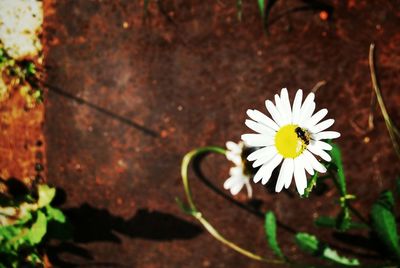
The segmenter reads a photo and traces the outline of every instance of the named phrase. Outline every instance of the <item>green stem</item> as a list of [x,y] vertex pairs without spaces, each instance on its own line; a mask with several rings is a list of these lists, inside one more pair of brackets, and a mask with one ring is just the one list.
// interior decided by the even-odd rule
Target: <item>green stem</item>
[[209,146],[196,149],[191,151],[185,155],[182,161],[181,170],[181,174],[185,192],[186,198],[190,208],[190,215],[197,219],[212,236],[219,241],[237,252],[252,259],[272,264],[282,264],[286,263],[282,260],[271,259],[260,256],[240,247],[223,236],[203,217],[201,212],[197,209],[193,200],[191,190],[188,179],[188,168],[191,160],[200,155],[205,153],[212,152],[225,155],[226,150],[222,148],[213,146]]
[[242,20],[242,0],[237,0],[236,2],[237,14],[237,18],[240,23]]
[[[343,201],[345,202],[340,202],[342,207],[343,206],[344,206],[348,208],[358,219],[364,223],[369,227],[370,227],[368,220],[364,217],[362,215],[358,210],[349,204],[347,200]],[[329,173],[335,186],[339,192],[340,198],[345,198],[347,194],[347,192],[343,192],[342,189],[342,188],[339,183],[334,172],[333,173],[331,169],[332,168],[328,169],[328,173]]]

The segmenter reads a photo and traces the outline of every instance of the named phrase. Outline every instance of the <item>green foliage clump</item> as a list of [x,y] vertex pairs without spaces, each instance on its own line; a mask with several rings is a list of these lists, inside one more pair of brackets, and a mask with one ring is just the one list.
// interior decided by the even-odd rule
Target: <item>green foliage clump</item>
[[51,188],[46,185],[39,185],[36,199],[31,195],[24,196],[19,200],[8,200],[4,199],[0,200],[0,267],[39,267],[43,266],[43,262],[42,258],[44,241],[54,238],[60,239],[68,237],[69,227],[65,216],[62,211],[51,206],[51,202],[55,196],[55,188]]
[[30,60],[16,60],[9,56],[5,50],[0,42],[0,101],[5,99],[9,96],[11,91],[15,88],[19,88],[19,93],[23,96],[26,102],[27,107],[32,108],[36,105],[43,102],[43,90],[41,86],[39,81],[40,73],[37,68],[34,62]]

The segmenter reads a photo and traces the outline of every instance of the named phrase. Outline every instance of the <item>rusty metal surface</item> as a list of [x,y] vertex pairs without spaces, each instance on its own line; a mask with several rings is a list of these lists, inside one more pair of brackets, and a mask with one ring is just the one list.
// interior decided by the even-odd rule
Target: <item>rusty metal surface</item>
[[[277,4],[273,9],[269,36],[263,35],[256,4],[244,3],[243,23],[237,22],[235,6],[229,1],[214,1],[206,5],[201,1],[163,1],[162,13],[151,0],[149,15],[143,23],[143,6],[137,1],[65,1],[45,1],[45,53],[48,87],[45,128],[48,163],[48,182],[64,190],[66,198],[63,206],[77,227],[74,242],[54,246],[53,262],[60,264],[90,265],[100,267],[260,267],[264,265],[249,260],[227,249],[202,230],[194,220],[182,214],[174,200],[175,196],[183,197],[179,169],[182,156],[192,148],[207,145],[223,145],[228,140],[238,140],[241,134],[248,131],[244,125],[245,111],[249,108],[263,109],[263,103],[282,87],[289,87],[291,96],[296,88],[309,90],[321,79],[328,83],[317,91],[317,106],[328,108],[336,123],[334,128],[343,134],[338,141],[343,150],[349,192],[358,196],[355,207],[368,208],[379,192],[394,184],[394,178],[400,169],[379,111],[375,111],[375,129],[364,134],[368,119],[371,90],[367,57],[369,44],[373,41],[377,44],[379,75],[387,106],[395,122],[400,123],[398,82],[400,78],[400,10],[394,1],[332,1],[333,12],[328,20],[321,20],[318,10],[302,10],[278,17],[283,11],[301,5],[303,1],[290,1],[286,4]],[[327,230],[318,230],[311,221],[317,216],[337,213],[335,190],[329,184],[323,195],[314,194],[309,200],[299,199],[293,188],[279,195],[267,191],[260,185],[254,185],[256,201],[247,205],[263,210],[272,209],[284,227],[277,230],[284,252],[294,259],[300,260],[306,257],[295,248],[292,231],[320,232],[326,241],[367,263],[380,261],[371,251],[362,247],[357,251]],[[232,204],[226,197],[211,190],[192,173],[195,198],[206,215],[225,235],[244,247],[268,254],[262,228],[262,218]],[[200,165],[205,177],[221,189],[230,164],[219,156],[207,156]],[[368,241],[351,239],[368,247]],[[246,203],[243,195],[236,200]]]
[[26,99],[18,92],[18,88],[13,88],[10,92],[10,96],[0,103],[0,178],[2,182],[0,188],[0,192],[6,190],[6,188],[3,189],[3,180],[17,179],[28,186],[35,182],[42,182],[44,178],[43,168],[46,164],[44,137],[43,132],[44,110],[44,106],[39,104],[31,108],[27,108]]

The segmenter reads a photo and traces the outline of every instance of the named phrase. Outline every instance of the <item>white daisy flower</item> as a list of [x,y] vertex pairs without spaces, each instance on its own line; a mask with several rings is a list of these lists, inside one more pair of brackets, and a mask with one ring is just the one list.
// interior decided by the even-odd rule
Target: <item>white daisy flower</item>
[[245,147],[244,143],[240,142],[237,144],[229,140],[226,144],[227,150],[226,154],[226,158],[235,164],[235,166],[230,168],[229,172],[230,176],[224,183],[223,187],[227,190],[230,190],[231,194],[234,195],[238,194],[245,185],[250,199],[252,195],[252,188],[250,184],[250,174],[247,170],[245,161],[247,160],[243,158],[243,154]]
[[326,139],[332,139],[340,137],[340,133],[333,131],[324,131],[334,124],[334,119],[328,119],[320,122],[328,113],[327,109],[322,109],[314,114],[316,106],[314,100],[315,96],[314,93],[309,93],[302,104],[303,91],[300,88],[296,93],[292,108],[290,104],[287,89],[283,88],[280,95],[275,94],[275,104],[269,100],[266,100],[265,105],[272,118],[271,118],[257,110],[247,110],[247,115],[253,120],[246,120],[245,124],[258,134],[246,134],[242,135],[242,140],[250,146],[255,146],[262,147],[249,155],[246,160],[253,161],[253,168],[260,167],[253,179],[256,183],[260,181],[264,184],[268,182],[274,169],[283,161],[275,188],[276,192],[280,192],[283,187],[289,188],[294,174],[296,188],[300,195],[304,194],[304,191],[307,186],[307,180],[305,171],[313,176],[315,170],[321,173],[326,173],[326,168],[316,158],[313,154],[317,155],[327,162],[331,161],[330,155],[324,151],[332,149],[331,145],[321,140]]

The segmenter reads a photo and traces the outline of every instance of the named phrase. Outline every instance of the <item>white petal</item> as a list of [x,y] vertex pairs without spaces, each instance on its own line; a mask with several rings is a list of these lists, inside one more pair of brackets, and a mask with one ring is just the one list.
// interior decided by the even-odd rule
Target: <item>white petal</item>
[[253,180],[256,184],[257,183],[262,179],[263,179],[263,182],[266,181],[264,184],[268,181],[271,175],[273,170],[281,161],[283,157],[279,154],[277,154],[272,160],[262,166],[261,167],[257,172],[253,178]]
[[260,166],[268,162],[273,159],[278,152],[276,150],[274,146],[269,146],[271,147],[265,147],[270,149],[270,151],[269,151],[255,161],[252,165],[255,168]]
[[289,118],[289,122],[287,123],[291,123],[292,121],[292,113],[289,99],[288,92],[286,88],[283,88],[281,91],[281,95],[280,95],[282,106],[283,104],[283,112],[285,115],[285,116]]
[[294,170],[294,160],[292,158],[288,158],[291,159],[290,164],[287,168],[288,172],[292,174],[289,178],[289,176],[286,177],[285,182],[285,186],[284,184],[285,189],[288,189],[291,183]]
[[247,126],[254,131],[262,134],[266,134],[270,136],[273,136],[275,133],[275,131],[268,127],[262,124],[247,119],[245,122],[246,126]]
[[231,141],[227,141],[226,144],[226,148],[231,151],[233,152],[237,152],[237,153],[241,152],[242,149],[241,148],[238,143],[237,145],[236,143]]
[[272,153],[270,152],[276,152],[276,150],[275,146],[269,146],[257,150],[251,153],[247,158],[248,161],[253,161],[262,157],[267,154],[268,155]]
[[299,89],[296,93],[295,98],[293,104],[292,119],[292,123],[296,125],[299,117],[303,93],[301,89]]
[[285,113],[282,112],[284,112],[282,103],[279,95],[277,94],[274,95],[275,105],[277,110],[281,116]]
[[291,181],[293,174],[293,167],[294,169],[293,163],[293,159],[291,158],[286,158],[283,162],[283,163],[280,170],[277,182],[275,189],[276,192],[280,192],[285,184],[286,184],[286,181],[290,179]]
[[316,146],[312,144],[309,144],[307,147],[308,150],[314,154],[319,156],[324,160],[328,162],[332,161],[331,160],[331,156],[320,148],[321,147]]
[[271,176],[273,171],[281,162],[283,158],[280,154],[277,154],[271,161],[266,164],[268,169],[267,170],[264,175],[262,179],[262,184],[265,185],[269,180]]
[[301,155],[297,157],[296,160],[301,163],[304,168],[311,176],[314,175],[314,170],[313,168],[307,159],[302,155]]
[[302,112],[306,111],[311,104],[314,103],[315,95],[314,93],[309,93],[306,98],[300,109],[301,113]]
[[318,124],[311,128],[310,129],[311,132],[314,133],[318,133],[328,128],[334,124],[335,120],[333,119],[330,119],[326,120]]
[[224,186],[223,184],[224,189],[228,190],[229,189],[235,185],[237,180],[237,177],[233,176],[231,177],[230,177],[224,182]]
[[309,162],[313,168],[315,170],[321,173],[325,173],[326,172],[326,168],[318,161],[317,160],[308,150],[305,150],[303,153],[304,158],[305,156],[305,160]]
[[299,125],[302,126],[306,125],[307,123],[310,119],[316,107],[316,106],[315,102],[312,102],[307,108],[306,110],[302,111],[299,119],[298,122]]
[[321,141],[315,141],[311,140],[311,144],[313,144],[318,147],[322,149],[323,150],[328,150],[328,151],[332,150],[332,146],[329,144],[325,142]]
[[[240,191],[247,182],[248,184],[249,178],[246,176],[241,172],[240,174],[234,175],[229,178],[225,181],[223,186],[226,190],[230,190],[230,191],[232,195],[235,195],[240,192]],[[230,171],[232,171],[233,168],[232,167]],[[232,173],[237,173],[235,172],[229,172]]]
[[243,169],[242,166],[233,166],[235,167],[231,167],[229,171],[230,176],[236,177],[240,177],[243,173]]
[[271,119],[268,116],[261,112],[257,110],[252,110],[248,109],[247,111],[247,115],[252,119],[269,127],[276,131],[280,130],[279,129],[279,126]]
[[273,119],[279,126],[283,126],[284,124],[284,122],[282,118],[274,104],[270,101],[268,99],[265,103],[267,109],[271,115]]
[[328,139],[334,139],[340,137],[340,133],[335,131],[324,131],[313,135],[313,136],[315,140]]
[[283,121],[284,126],[285,125],[290,123],[291,116],[290,114],[286,114],[285,111],[282,100],[281,99],[276,93],[275,98],[276,107]]
[[304,190],[307,186],[307,180],[304,167],[302,161],[299,161],[297,157],[295,160],[294,167],[294,175],[296,187],[300,195],[302,195],[304,194]]
[[243,134],[241,137],[241,138],[244,142],[250,146],[269,146],[274,144],[274,137],[269,136],[264,134]]
[[232,151],[227,151],[226,154],[226,158],[230,161],[234,163],[236,164],[234,165],[240,165],[242,161],[242,158],[240,154],[231,152]]
[[263,174],[264,175],[267,168],[267,164],[266,164],[262,166],[258,169],[258,170],[253,178],[253,182],[256,183],[257,183],[263,178]]
[[244,184],[239,182],[240,183],[235,184],[231,189],[230,187],[230,191],[232,195],[237,195],[240,191],[243,188]]
[[252,188],[249,180],[247,180],[245,184],[247,190],[248,198],[251,198],[252,196]]
[[306,128],[310,128],[314,126],[319,122],[327,115],[328,111],[327,109],[322,109],[313,115],[309,121],[305,122],[305,126]]

